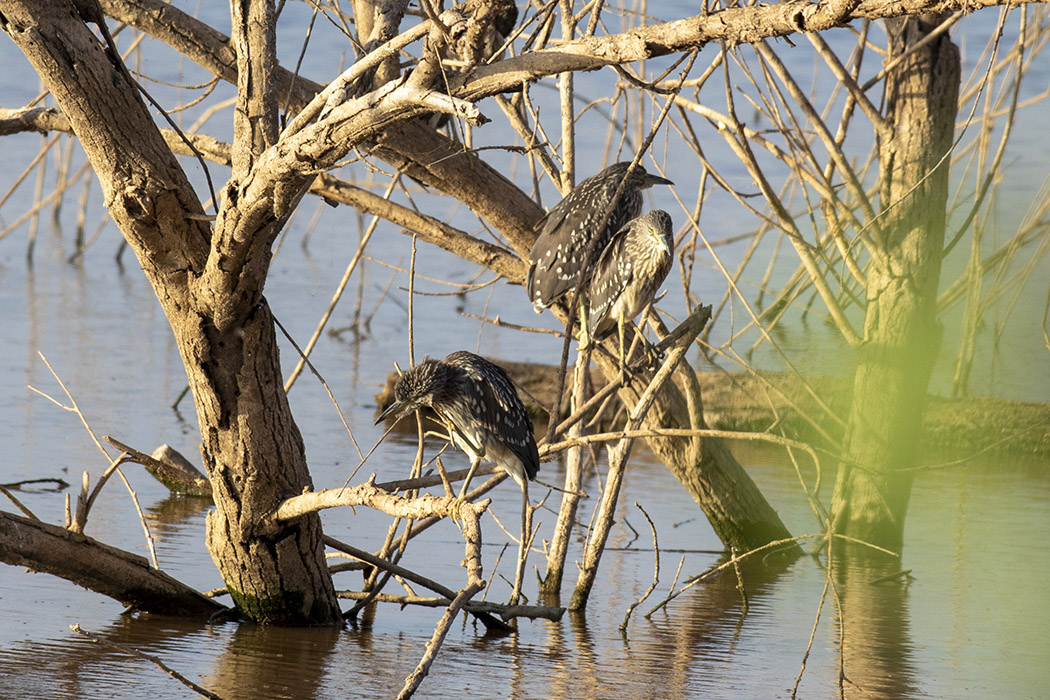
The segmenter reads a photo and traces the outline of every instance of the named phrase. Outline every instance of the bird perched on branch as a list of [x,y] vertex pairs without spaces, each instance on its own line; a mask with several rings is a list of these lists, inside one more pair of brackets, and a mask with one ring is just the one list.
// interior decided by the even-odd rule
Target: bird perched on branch
[[463,500],[476,469],[482,461],[493,461],[518,483],[523,492],[523,506],[528,504],[527,482],[535,478],[540,463],[531,420],[507,373],[500,367],[473,353],[458,350],[441,361],[427,358],[400,376],[394,387],[394,402],[379,415],[376,424],[391,416],[399,416],[427,407],[431,408],[447,430],[448,438],[469,456],[471,465],[458,499]]
[[608,336],[615,328],[618,332],[621,370],[626,367],[626,354],[624,344],[625,325],[650,305],[672,266],[674,244],[671,218],[664,210],[654,210],[630,221],[614,235],[599,257],[585,289],[588,305],[588,318],[580,336],[580,348],[586,348],[592,339],[601,339]]
[[[630,163],[619,162],[582,181],[536,224],[539,236],[531,252],[526,286],[529,297],[538,313],[582,285],[584,290],[593,269],[614,234],[639,215],[642,203],[641,191],[655,184],[674,184],[669,179],[647,173],[639,164],[627,178],[620,196],[613,206],[613,197],[627,173]],[[587,318],[581,314],[581,324],[585,324]]]

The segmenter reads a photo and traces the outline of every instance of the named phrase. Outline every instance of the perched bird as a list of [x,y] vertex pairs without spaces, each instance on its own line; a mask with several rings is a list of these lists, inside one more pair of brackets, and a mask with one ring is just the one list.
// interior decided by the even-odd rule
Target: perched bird
[[378,416],[376,424],[391,416],[400,416],[427,406],[432,409],[447,430],[450,440],[466,453],[472,462],[458,498],[464,499],[477,466],[483,461],[493,461],[518,483],[523,493],[523,503],[527,505],[527,481],[535,478],[540,464],[532,423],[507,373],[500,367],[473,353],[458,350],[441,361],[427,358],[398,378],[394,390],[395,401]]
[[[625,325],[645,309],[652,301],[672,266],[674,242],[671,217],[664,210],[653,210],[627,223],[615,234],[600,256],[585,289],[588,305],[587,323],[580,336],[580,348],[587,347],[591,339],[601,339],[608,336],[614,328],[618,330],[621,368],[626,366],[624,339]],[[583,333],[589,328],[589,337]]]
[[[608,211],[614,194],[624,179],[630,164],[626,162],[619,162],[582,181],[535,225],[540,234],[531,252],[526,286],[529,297],[538,313],[574,290],[579,285],[585,285],[590,274],[612,236],[640,213],[642,202],[641,192],[655,184],[673,184],[670,180],[648,173],[639,165],[634,169],[612,211]],[[598,229],[608,213],[607,222],[603,229]]]

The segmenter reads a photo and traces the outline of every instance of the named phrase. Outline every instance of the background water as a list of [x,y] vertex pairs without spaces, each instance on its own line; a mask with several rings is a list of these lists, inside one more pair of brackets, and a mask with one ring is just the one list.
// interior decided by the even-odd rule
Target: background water
[[[1041,697],[1050,683],[1047,669],[1050,481],[1046,460],[987,458],[918,472],[908,516],[903,564],[910,578],[875,584],[885,571],[859,562],[829,576],[824,560],[803,557],[781,572],[747,565],[741,572],[748,597],[746,612],[732,574],[693,588],[647,619],[643,615],[681,581],[718,563],[722,547],[704,518],[666,469],[635,448],[615,528],[586,616],[522,623],[517,636],[491,640],[472,622],[457,621],[419,697],[787,697],[797,680],[800,697],[836,696],[842,652],[847,692],[873,696],[928,698]],[[68,403],[38,352],[47,357],[95,430],[147,451],[165,441],[197,461],[199,437],[190,401],[171,409],[186,380],[165,319],[130,253],[115,263],[120,237],[110,224],[80,258],[71,262],[78,185],[52,226],[45,208],[31,265],[26,265],[27,225],[0,240],[0,424],[6,437],[0,482],[56,476],[76,485],[85,469],[96,479],[107,464],[77,418],[29,389],[29,385]],[[393,696],[420,657],[441,610],[380,607],[369,630],[272,630],[245,625],[203,626],[165,618],[121,616],[121,605],[52,577],[4,565],[0,570],[0,697],[192,697],[192,693],[150,664],[92,644],[69,630],[70,623],[152,655],[223,697],[324,698]],[[371,323],[322,338],[313,357],[364,450],[378,439],[374,397],[395,361],[407,363],[405,276],[375,262],[408,267],[411,239],[381,223],[364,264],[360,307]],[[358,222],[351,212],[307,200],[289,227],[273,264],[266,295],[277,317],[301,345],[310,335],[357,244]],[[512,322],[554,327],[550,315],[534,316],[519,288],[500,283],[464,296],[420,296],[415,303],[416,350],[436,357],[464,347],[498,359],[555,361],[561,344],[552,338],[501,331],[460,314],[487,314]],[[1044,260],[999,344],[981,345],[973,392],[1021,400],[1050,401],[1050,369],[1041,329],[1048,270]],[[150,523],[162,569],[204,591],[222,585],[204,545],[205,504],[168,497],[162,486],[132,465],[125,470]],[[318,486],[341,485],[357,464],[356,452],[322,386],[306,374],[289,395]],[[1003,236],[1016,228],[1046,179],[1045,111],[1023,113],[1010,157],[1008,199],[998,216]],[[795,535],[819,531],[791,467],[777,450],[737,444],[735,452]],[[794,318],[777,337],[803,371],[848,374],[850,362],[826,324]],[[147,555],[141,526],[126,489],[114,479],[93,509],[86,533],[113,545]],[[405,563],[454,588],[465,580],[458,530],[443,522],[407,552]],[[325,532],[370,550],[380,546],[387,520],[360,510],[323,512]],[[494,518],[485,517],[487,598],[506,600],[514,552]],[[0,92],[5,108],[26,104],[40,90],[7,37],[0,39]],[[653,149],[678,186],[652,190],[647,203],[684,216],[674,196],[696,191],[697,173],[675,169],[673,141]],[[346,44],[319,23],[302,72],[320,80],[335,74]],[[406,473],[416,446],[394,436],[363,467],[385,479]],[[0,189],[5,192],[40,147],[40,136],[5,137]],[[983,10],[956,29],[968,72],[974,70],[995,17]],[[756,223],[715,202],[705,204],[700,223],[714,239],[753,228]],[[461,283],[477,273],[450,256],[420,246],[426,276]],[[580,176],[596,171],[605,148],[605,127],[597,119],[581,128]],[[200,72],[158,50],[140,68],[161,79],[202,83]],[[656,592],[636,610],[625,635],[617,629],[627,609],[653,582],[655,556],[650,531],[636,503],[652,516],[659,538],[660,574]],[[423,211],[473,230],[468,211],[449,199],[416,192]],[[282,62],[293,64],[307,16],[290,2],[283,20]],[[62,523],[65,494],[36,491],[19,496],[41,519]],[[519,493],[508,484],[494,491],[494,514],[515,531]],[[697,277],[692,290],[707,302],[722,295],[726,283],[713,268]],[[32,188],[24,185],[0,210],[5,227],[30,206]],[[616,77],[602,72],[578,79],[579,92],[600,95]],[[357,279],[329,327],[346,328],[353,318]],[[1047,89],[1050,62],[1040,57],[1026,95]],[[476,145],[515,142],[495,125],[475,132]],[[945,348],[932,389],[948,387],[953,348]],[[677,316],[685,311],[680,289],[671,282],[662,309]],[[716,343],[731,336],[737,319],[725,314],[712,332]],[[540,85],[533,96],[554,115],[557,94]],[[490,151],[514,178],[528,179],[520,163]],[[765,368],[783,369],[775,354],[762,348],[753,359]],[[89,236],[105,218],[95,200],[86,215]],[[229,26],[219,3],[203,8],[218,27]],[[541,509],[541,539],[549,537],[556,513]],[[561,466],[545,463],[540,478],[558,484]],[[339,588],[356,588],[359,574],[345,573],[335,579]],[[787,59],[805,64],[805,52],[777,45]],[[420,280],[422,291],[447,292],[450,287]],[[582,534],[571,543],[570,560],[580,560]],[[539,195],[548,207],[557,197],[546,185]],[[283,362],[290,371],[295,352],[285,343]],[[524,593],[537,603],[536,583],[529,579]],[[741,246],[718,249],[731,262]],[[599,488],[593,473],[585,487],[593,496]],[[945,316],[948,338],[959,314]],[[575,577],[570,566],[564,591],[567,598]],[[213,120],[222,138],[226,112]],[[582,504],[585,523],[597,501]],[[719,143],[707,155],[725,158]],[[738,185],[752,186],[741,169]],[[831,40],[852,41],[843,31]]]

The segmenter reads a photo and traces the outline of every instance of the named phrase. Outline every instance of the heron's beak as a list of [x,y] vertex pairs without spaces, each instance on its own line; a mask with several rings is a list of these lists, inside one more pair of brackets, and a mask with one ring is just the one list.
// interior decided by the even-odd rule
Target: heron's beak
[[670,180],[654,174],[646,173],[645,178],[645,186],[650,187],[657,184],[668,185],[674,185],[674,182]]
[[382,422],[387,418],[394,415],[399,415],[404,407],[402,403],[395,400],[379,415],[375,422],[375,426]]

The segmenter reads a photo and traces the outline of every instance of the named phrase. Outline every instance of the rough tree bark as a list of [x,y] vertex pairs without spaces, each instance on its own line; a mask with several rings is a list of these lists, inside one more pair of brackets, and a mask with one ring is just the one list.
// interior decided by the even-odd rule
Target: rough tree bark
[[873,259],[867,272],[867,305],[863,342],[860,346],[846,440],[847,461],[840,466],[832,502],[833,530],[899,552],[916,458],[928,383],[940,344],[940,328],[935,316],[948,193],[949,153],[953,137],[960,80],[959,52],[946,33],[918,47],[943,18],[934,16],[887,21],[891,44],[890,60],[906,56],[887,78],[887,129],[880,136],[881,197],[884,239],[875,242]]
[[[336,624],[340,613],[325,562],[319,518],[315,514],[260,530],[256,525],[260,516],[273,510],[283,499],[311,486],[302,442],[284,395],[272,317],[261,296],[270,244],[243,227],[216,228],[215,240],[193,189],[152,120],[136,88],[113,62],[68,2],[41,3],[12,1],[2,3],[2,26],[29,59],[68,118],[99,179],[109,211],[138,258],[170,322],[193,392],[202,433],[202,450],[219,509],[209,519],[208,544],[235,601],[249,619],[291,624]],[[256,258],[244,265],[247,239]],[[239,201],[235,183],[231,183],[226,198]],[[238,219],[228,206],[221,221]]]

